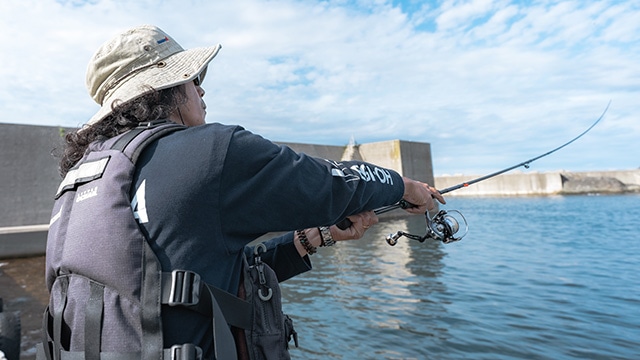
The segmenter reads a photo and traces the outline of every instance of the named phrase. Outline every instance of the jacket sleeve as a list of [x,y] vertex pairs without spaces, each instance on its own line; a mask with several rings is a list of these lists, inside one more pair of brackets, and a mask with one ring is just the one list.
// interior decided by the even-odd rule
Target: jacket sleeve
[[347,216],[395,203],[401,199],[404,192],[402,177],[395,171],[364,162],[356,161],[342,162],[312,157],[302,153],[297,153],[288,147],[277,145],[238,126],[232,137],[228,147],[221,182],[221,203],[223,210],[223,225],[227,233],[257,236],[268,232],[287,231],[318,226],[335,224]]

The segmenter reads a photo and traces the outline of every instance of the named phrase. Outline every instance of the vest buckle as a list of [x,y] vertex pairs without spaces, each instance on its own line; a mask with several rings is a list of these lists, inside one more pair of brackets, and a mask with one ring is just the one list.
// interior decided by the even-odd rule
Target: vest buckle
[[164,360],[202,360],[203,354],[201,348],[193,344],[174,345],[170,349],[170,355],[169,359]]
[[184,270],[173,270],[171,273],[171,284],[168,302],[166,303],[170,306],[189,306],[198,304],[201,285],[200,275],[192,271]]

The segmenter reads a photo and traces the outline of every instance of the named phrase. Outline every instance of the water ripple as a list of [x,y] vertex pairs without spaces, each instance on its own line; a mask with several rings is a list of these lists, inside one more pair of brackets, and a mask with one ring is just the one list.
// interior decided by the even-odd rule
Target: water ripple
[[418,216],[400,220],[387,220],[370,230],[362,241],[347,242],[321,251],[313,257],[314,270],[283,284],[284,308],[293,318],[300,336],[301,348],[291,350],[292,358],[309,359],[634,359],[640,359],[640,278],[637,274],[637,264],[640,254],[637,220],[640,216],[640,196],[628,196],[450,199],[447,207],[464,213],[470,225],[470,233],[462,242],[446,245],[431,241],[420,243],[403,239],[394,247],[389,247],[383,240],[385,234],[402,229],[424,234],[424,219]]

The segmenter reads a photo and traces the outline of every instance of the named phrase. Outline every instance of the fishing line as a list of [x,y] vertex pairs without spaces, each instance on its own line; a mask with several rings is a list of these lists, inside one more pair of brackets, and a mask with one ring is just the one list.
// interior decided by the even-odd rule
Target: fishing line
[[478,182],[503,174],[504,173],[522,166],[527,169],[529,168],[531,162],[535,161],[539,159],[547,156],[567,146],[580,138],[590,131],[594,127],[603,119],[610,105],[611,101],[610,100],[603,112],[597,120],[588,128],[580,134],[571,140],[560,146],[552,150],[528,160],[504,169],[469,181],[441,190],[439,190],[440,194],[444,194],[461,188],[463,187],[467,187]]

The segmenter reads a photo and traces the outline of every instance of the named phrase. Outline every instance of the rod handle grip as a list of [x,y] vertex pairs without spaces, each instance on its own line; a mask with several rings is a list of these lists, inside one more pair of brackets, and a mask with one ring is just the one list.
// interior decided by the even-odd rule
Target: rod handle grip
[[352,223],[348,218],[344,218],[344,219],[337,223],[336,225],[339,229],[344,230],[348,228],[352,225]]
[[[399,208],[405,209],[415,207],[415,205],[408,202],[404,200],[400,200],[397,204],[391,205],[375,209],[374,211],[377,215]],[[336,224],[339,229],[344,230],[350,227],[352,223],[347,217]]]

